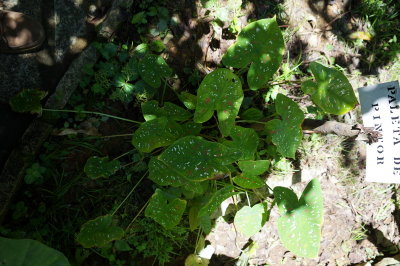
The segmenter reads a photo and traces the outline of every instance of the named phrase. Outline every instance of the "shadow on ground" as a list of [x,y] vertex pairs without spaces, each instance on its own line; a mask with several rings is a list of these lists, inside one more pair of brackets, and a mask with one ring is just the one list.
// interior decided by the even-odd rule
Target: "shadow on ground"
[[40,21],[45,29],[46,35],[46,40],[41,50],[33,53],[7,55],[9,54],[0,54],[0,93],[0,139],[2,139],[0,147],[0,169],[2,168],[6,160],[12,149],[16,147],[23,133],[33,118],[33,116],[23,114],[19,114],[12,112],[8,105],[8,99],[23,89],[28,88],[38,88],[47,92],[50,96],[71,63],[76,57],[95,37],[94,25],[86,22],[85,5],[81,6],[75,5],[73,1],[49,0],[40,1],[38,0],[27,0],[7,1],[0,1],[0,8],[24,13],[35,18]]

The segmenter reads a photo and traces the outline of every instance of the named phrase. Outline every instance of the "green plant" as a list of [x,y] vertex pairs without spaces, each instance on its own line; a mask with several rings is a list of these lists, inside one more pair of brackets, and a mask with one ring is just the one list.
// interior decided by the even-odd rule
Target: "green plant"
[[31,167],[26,170],[26,174],[24,178],[24,180],[26,184],[39,183],[43,182],[44,176],[43,178],[43,174],[46,172],[46,168],[41,166],[39,163],[33,163]]
[[176,226],[170,229],[166,229],[153,220],[145,217],[137,220],[131,227],[132,228],[128,230],[126,240],[133,249],[133,253],[137,256],[150,257],[154,257],[154,261],[157,261],[160,266],[170,261],[175,249],[180,248],[186,243],[188,236],[188,230],[185,228],[180,226]]
[[[398,39],[400,32],[399,25],[400,27],[400,3],[395,0],[390,0],[386,1],[380,0],[366,0],[360,2],[355,11],[359,16],[364,24],[367,32],[360,32],[367,35],[366,37],[360,36],[356,36],[355,46],[359,45],[365,61],[367,62],[370,69],[373,63],[381,65],[387,64],[391,60],[398,58],[400,46]],[[363,39],[367,42],[362,43]]]
[[[151,21],[155,21],[156,25],[150,28],[149,33],[154,36],[158,36],[159,35],[164,36],[166,31],[168,30],[168,26],[171,22],[171,20],[168,9],[164,7],[158,6],[151,6],[147,8],[143,8],[144,10],[137,13],[131,18],[131,23],[138,26],[149,23]],[[146,27],[138,27],[137,31],[140,33],[144,33],[147,29]],[[157,18],[156,20],[152,18]]]
[[[178,97],[188,110],[174,103],[164,101],[165,90],[169,86],[168,77],[173,73],[162,57],[136,47],[133,54],[122,60],[129,63],[129,73],[136,73],[135,79],[130,76],[126,85],[141,77],[142,82],[155,89],[164,85],[158,101],[153,100],[142,103],[141,108],[144,122],[136,121],[98,112],[67,110],[54,110],[37,107],[40,97],[35,97],[35,112],[69,112],[99,115],[132,123],[139,127],[132,133],[132,143],[135,148],[136,162],[146,160],[148,170],[112,212],[84,223],[76,240],[84,247],[105,247],[115,240],[129,240],[126,235],[130,231],[117,225],[117,214],[146,175],[155,183],[155,192],[130,224],[135,222],[143,210],[146,217],[151,218],[168,231],[175,230],[186,216],[191,230],[199,229],[206,234],[212,230],[212,215],[227,198],[239,195],[256,193],[252,189],[264,187],[275,197],[270,209],[277,204],[281,214],[278,224],[279,234],[284,245],[298,256],[313,257],[318,255],[323,208],[322,194],[318,180],[314,179],[310,182],[299,199],[291,189],[281,187],[269,188],[262,175],[271,167],[278,168],[279,161],[287,169],[288,158],[294,158],[302,138],[302,125],[304,114],[296,102],[278,91],[270,100],[274,104],[265,111],[254,107],[241,111],[245,94],[242,87],[246,86],[257,96],[263,97],[263,90],[272,86],[271,80],[280,66],[284,52],[283,37],[276,20],[272,18],[252,22],[241,31],[236,41],[222,58],[224,65],[240,69],[218,68],[204,77],[195,96],[185,91]],[[318,63],[311,63],[310,68],[315,78],[315,82],[308,79],[302,85],[303,92],[309,94],[316,106],[327,113],[342,114],[352,109],[357,103],[352,89],[345,76],[335,69],[328,68]],[[249,237],[260,230],[268,217],[267,199],[271,194],[262,195],[256,194],[259,199],[255,205],[246,206],[236,213],[235,221],[240,231]],[[92,179],[101,180],[127,168],[118,161],[130,151],[112,160],[105,157],[89,157],[83,170]],[[105,58],[115,62],[117,54],[112,46],[102,45]],[[116,68],[104,68],[100,71],[107,79],[118,75]],[[240,76],[247,71],[247,83],[242,83]],[[250,124],[262,126],[257,132],[253,127],[244,127]],[[248,221],[248,215],[254,215],[254,220]],[[237,120],[238,114],[245,119]],[[30,110],[24,105],[21,110]],[[139,242],[135,246],[146,245]]]
[[19,240],[0,237],[0,261],[1,265],[8,266],[20,266],[24,265],[41,266],[51,266],[55,265],[64,266],[68,266],[70,265],[67,259],[63,254],[58,251],[51,248],[37,241],[29,239],[19,239]]

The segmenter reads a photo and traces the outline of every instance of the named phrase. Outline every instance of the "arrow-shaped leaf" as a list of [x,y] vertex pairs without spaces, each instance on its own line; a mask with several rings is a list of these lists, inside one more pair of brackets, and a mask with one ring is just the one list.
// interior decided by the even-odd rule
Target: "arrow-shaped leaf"
[[85,248],[98,247],[102,247],[113,240],[117,240],[122,238],[124,234],[124,230],[121,228],[112,224],[112,215],[104,215],[106,216],[101,216],[87,222],[83,225],[77,237],[77,241]]
[[272,135],[272,141],[277,147],[278,152],[282,154],[283,156],[293,158],[295,157],[295,153],[297,149],[300,144],[302,137],[302,132],[301,125],[304,119],[304,114],[298,106],[297,104],[287,97],[279,93],[275,101],[276,111],[283,119],[279,120],[275,119],[270,121],[266,124],[267,132]]
[[223,135],[228,136],[231,130],[234,125],[234,121],[239,111],[243,98],[242,86],[239,78],[228,69],[216,69],[205,77],[200,85],[197,94],[197,103],[194,118],[194,122],[201,123],[208,121],[212,116],[215,109],[217,112],[220,130]]
[[263,215],[265,211],[264,205],[262,203],[252,206],[254,207],[245,206],[239,210],[236,214],[234,219],[234,223],[238,231],[247,237],[250,237],[257,233],[263,226]]
[[257,176],[263,174],[264,172],[268,170],[270,163],[268,160],[260,160],[256,161],[239,161],[239,167],[243,173],[238,176],[234,177],[233,181],[238,185],[242,187],[250,189],[259,188],[265,185],[265,182],[260,178]]
[[194,183],[214,178],[216,175],[225,174],[230,172],[226,165],[238,160],[242,154],[239,151],[229,148],[224,145],[214,142],[206,141],[200,138],[192,136],[187,136],[176,141],[171,145],[160,155],[151,159],[149,165],[149,178],[160,185],[183,186],[189,190],[195,189]]
[[183,131],[180,125],[173,121],[172,121],[165,117],[161,117],[142,123],[140,126],[135,132],[132,139],[132,143],[139,151],[148,153],[159,147],[168,146],[183,135]]
[[310,63],[310,68],[315,78],[316,82],[311,81],[307,81],[302,84],[302,88],[303,92],[310,95],[313,102],[324,111],[331,114],[340,115],[344,114],[353,109],[358,102],[351,85],[345,75],[336,69],[326,67],[316,62]]
[[183,213],[186,207],[186,201],[178,198],[172,198],[168,195],[166,195],[161,189],[156,189],[155,193],[153,194],[147,207],[145,211],[145,216],[150,217],[163,226],[168,229],[173,227],[177,225],[180,221]]
[[323,197],[319,182],[317,179],[312,179],[304,190],[299,201],[294,191],[284,187],[275,187],[273,191],[281,216],[278,220],[278,232],[281,240],[286,248],[298,256],[313,258],[317,256],[319,251],[321,236],[321,228],[323,220]]
[[231,131],[230,135],[233,141],[225,141],[223,144],[228,146],[239,150],[242,152],[242,156],[239,160],[250,160],[254,159],[254,155],[257,149],[258,143],[259,143],[259,139],[257,134],[254,129],[250,128],[245,128],[238,126],[234,126]]
[[150,54],[146,54],[144,58],[139,62],[138,67],[138,71],[143,80],[148,84],[154,88],[160,87],[161,83],[161,78],[167,77],[171,75],[172,71],[161,56]]
[[89,177],[92,179],[97,179],[101,177],[108,177],[112,175],[117,171],[120,169],[120,163],[118,160],[114,160],[110,161],[108,157],[101,157],[93,156],[88,159],[84,167],[84,171],[87,175]]
[[240,193],[234,191],[234,187],[232,185],[228,185],[212,194],[212,195],[208,203],[199,210],[198,217],[209,216],[220,206],[223,201],[230,197]]
[[181,107],[169,102],[165,102],[163,107],[159,107],[157,100],[153,100],[143,103],[141,106],[142,112],[145,120],[148,121],[161,117],[166,117],[172,120],[179,121],[184,121],[191,117],[191,113]]
[[257,20],[249,24],[241,31],[235,43],[227,51],[222,60],[224,65],[238,68],[242,68],[251,63],[251,65],[247,75],[247,79],[250,89],[255,90],[261,88],[273,75],[278,69],[281,63],[284,52],[284,40],[275,18]]
[[47,94],[47,92],[35,89],[24,89],[16,95],[11,98],[10,101],[10,105],[13,111],[18,112],[29,112],[33,114],[35,113],[40,114],[42,113],[42,107],[40,102]]

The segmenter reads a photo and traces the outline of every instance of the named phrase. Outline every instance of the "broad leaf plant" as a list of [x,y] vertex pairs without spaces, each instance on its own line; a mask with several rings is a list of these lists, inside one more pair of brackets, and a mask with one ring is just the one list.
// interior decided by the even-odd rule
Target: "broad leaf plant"
[[[254,91],[265,88],[279,69],[284,51],[284,40],[275,18],[253,21],[242,29],[235,42],[221,59],[225,67],[221,66],[205,76],[195,94],[183,91],[178,97],[181,103],[146,101],[141,107],[144,122],[133,132],[132,142],[134,149],[148,157],[148,178],[155,183],[156,188],[143,213],[168,229],[177,225],[184,219],[188,219],[191,231],[200,229],[207,234],[212,229],[214,216],[222,202],[231,197],[240,197],[262,187],[267,187],[271,193],[256,203],[239,209],[235,215],[234,222],[239,232],[249,238],[261,230],[273,205],[277,205],[280,215],[277,225],[280,238],[285,247],[297,255],[310,258],[318,256],[323,213],[323,196],[318,179],[312,179],[299,199],[291,189],[282,187],[269,188],[267,174],[271,164],[271,159],[259,150],[270,147],[281,156],[294,159],[302,138],[302,125],[304,114],[299,105],[288,96],[278,94],[274,102],[275,114],[265,117],[262,110],[253,107],[240,111],[244,98],[244,87]],[[345,76],[338,70],[314,62],[309,65],[315,81],[309,80],[304,82],[301,87],[304,93],[309,94],[314,104],[326,113],[339,115],[350,111],[357,103],[352,87]],[[116,225],[112,215],[106,215],[90,221],[83,225],[81,231],[77,236],[77,241],[84,247],[102,247],[111,241],[123,238],[124,230]],[[139,74],[150,87],[159,88],[173,72],[161,56],[148,53],[139,57],[137,63],[131,64],[132,72]],[[84,171],[90,179],[109,178],[122,167],[118,160],[105,157],[92,157],[87,161]],[[38,103],[45,95],[26,90],[23,95],[32,94],[28,102],[19,97],[11,103],[22,111],[43,112]],[[264,126],[261,131],[251,127],[253,121]],[[265,199],[273,194],[273,204],[266,204]],[[176,193],[168,193],[172,187]],[[248,74],[242,77],[243,70]]]

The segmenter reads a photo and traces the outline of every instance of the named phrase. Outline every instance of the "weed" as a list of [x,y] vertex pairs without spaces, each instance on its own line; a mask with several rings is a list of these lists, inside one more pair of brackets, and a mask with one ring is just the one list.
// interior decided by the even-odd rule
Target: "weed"
[[188,240],[188,229],[180,226],[167,230],[153,220],[148,218],[142,218],[135,222],[128,231],[126,239],[133,249],[133,254],[139,258],[143,257],[146,258],[150,257],[157,261],[159,265],[163,265],[168,262],[171,262],[171,259],[174,254],[174,250],[181,250]]
[[384,1],[382,0],[368,0],[364,1],[360,1],[359,5],[357,5],[357,12],[367,25],[368,31],[373,35],[370,41],[360,47],[367,56],[369,65],[371,67],[372,62],[376,62],[381,65],[386,63],[393,59],[397,58],[400,48],[400,42],[398,42],[397,38],[400,34],[400,3],[395,0]]
[[368,236],[368,229],[363,226],[365,225],[361,224],[359,228],[354,229],[352,232],[351,237],[352,240],[359,241],[367,238]]

